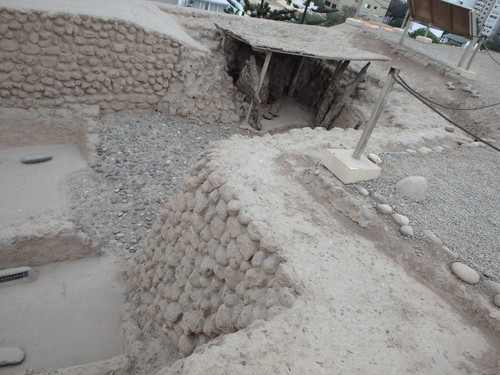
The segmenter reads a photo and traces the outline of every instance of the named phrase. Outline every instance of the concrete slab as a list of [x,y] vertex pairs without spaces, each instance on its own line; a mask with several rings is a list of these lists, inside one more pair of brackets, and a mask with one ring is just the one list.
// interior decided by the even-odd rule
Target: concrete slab
[[121,320],[121,307],[124,302],[124,284],[121,280],[121,261],[111,255],[72,261],[54,263],[38,268],[38,278],[34,283],[12,285],[1,289],[0,298],[0,347],[20,346],[27,355],[23,364],[13,367],[0,368],[0,375],[14,374],[29,369],[37,370],[63,367],[108,359],[123,352],[123,336],[120,324]]
[[354,150],[350,149],[325,149],[321,155],[321,163],[331,172],[345,184],[355,183],[355,182],[371,180],[378,178],[381,171],[380,167],[379,167],[362,155],[360,160],[354,159],[352,156]]
[[430,38],[419,35],[416,38],[417,41],[429,44],[432,44],[432,39],[430,39]]
[[[2,210],[0,217],[0,225],[16,220],[28,217],[41,215],[47,213],[56,214],[63,214],[67,212],[68,201],[63,188],[64,182],[71,173],[87,168],[87,163],[76,144],[54,144],[50,145],[37,145],[0,149],[0,195],[0,206]],[[27,155],[40,153],[52,155],[53,159],[44,163],[34,164],[22,164],[22,159]]]

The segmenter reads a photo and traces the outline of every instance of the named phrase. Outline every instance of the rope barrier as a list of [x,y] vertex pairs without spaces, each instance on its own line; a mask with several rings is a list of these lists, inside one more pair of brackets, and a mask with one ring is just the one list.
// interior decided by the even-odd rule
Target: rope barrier
[[454,110],[470,111],[471,110],[479,110],[488,108],[500,105],[500,102],[483,106],[481,107],[470,108],[466,108],[452,107],[441,104],[434,101],[413,89],[403,78],[399,76],[399,79],[414,93],[425,100],[433,104],[443,108]]
[[415,93],[413,91],[400,77],[393,76],[396,82],[412,95],[436,113],[447,121],[460,129],[471,136],[476,140],[481,142],[487,145],[495,150],[500,152],[500,148],[497,147],[474,134],[466,129],[455,122],[438,110],[433,107],[427,102],[422,98]]

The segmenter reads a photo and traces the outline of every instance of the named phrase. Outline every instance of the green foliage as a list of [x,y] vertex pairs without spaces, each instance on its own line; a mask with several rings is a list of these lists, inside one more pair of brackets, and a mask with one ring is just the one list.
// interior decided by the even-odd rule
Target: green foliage
[[[421,28],[409,33],[408,32],[408,36],[415,39],[418,36],[424,36],[426,32],[426,28]],[[429,30],[427,37],[431,39],[433,44],[434,43],[439,44],[440,42],[439,38],[434,34],[430,31]]]
[[351,18],[355,17],[356,13],[357,10],[355,6],[351,6],[343,5],[341,8],[341,13],[344,18],[344,22],[346,18]]

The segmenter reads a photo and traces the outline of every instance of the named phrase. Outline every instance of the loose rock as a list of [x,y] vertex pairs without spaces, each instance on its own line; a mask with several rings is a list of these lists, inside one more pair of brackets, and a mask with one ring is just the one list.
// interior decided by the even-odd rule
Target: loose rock
[[34,154],[26,156],[22,159],[22,163],[27,164],[32,164],[39,163],[51,160],[52,158],[52,156],[48,154]]
[[0,347],[0,366],[13,365],[19,364],[20,363],[24,361],[25,355],[22,349],[18,347]]
[[405,226],[409,224],[409,220],[406,216],[399,214],[392,214],[392,219],[393,217],[394,222],[400,226]]
[[490,280],[487,280],[483,282],[484,287],[491,293],[497,295],[495,294],[500,294],[500,284]]
[[422,147],[417,150],[417,151],[422,154],[428,154],[432,152],[433,151],[429,148],[425,147]]
[[414,236],[413,235],[413,229],[412,227],[408,225],[405,225],[400,227],[400,232],[403,236],[408,237]]
[[386,215],[391,214],[393,210],[392,209],[389,205],[385,204],[381,204],[377,205],[377,211],[382,214]]
[[411,176],[403,179],[399,181],[396,185],[396,191],[400,194],[406,197],[416,199],[417,201],[421,201],[425,200],[427,192],[427,182],[425,178],[420,176]]
[[365,196],[368,196],[369,194],[368,190],[365,188],[361,186],[357,185],[356,186],[355,184],[354,189],[357,191],[361,194]]
[[445,129],[446,131],[451,132],[451,133],[455,131],[455,127],[453,126],[446,126]]
[[500,308],[500,294],[497,294],[494,298],[494,302],[495,306]]
[[435,233],[430,230],[424,230],[423,233],[425,237],[426,238],[431,242],[437,245],[441,245],[443,244],[441,240],[442,239],[439,239]]
[[480,274],[470,267],[462,263],[458,262],[454,262],[451,266],[451,268],[454,274],[461,280],[469,284],[473,285],[478,283],[480,279]]
[[382,161],[379,156],[373,153],[369,153],[371,154],[368,154],[367,158],[373,162],[377,164],[381,164],[382,162]]

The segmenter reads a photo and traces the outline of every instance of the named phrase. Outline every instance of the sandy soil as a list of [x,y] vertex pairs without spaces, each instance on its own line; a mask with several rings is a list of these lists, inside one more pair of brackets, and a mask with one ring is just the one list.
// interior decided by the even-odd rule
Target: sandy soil
[[[87,167],[86,161],[75,144],[55,144],[51,145],[37,145],[0,149],[0,175],[9,177],[0,179],[0,207],[2,207],[2,214],[0,218],[0,225],[31,216],[47,215],[56,216],[67,214],[69,210],[68,200],[64,190],[67,186],[66,181],[71,174]],[[26,156],[40,153],[52,155],[52,160],[37,164],[24,164],[20,161]]]
[[38,279],[31,283],[8,286],[0,289],[0,346],[19,346],[26,352],[26,360],[19,366],[0,367],[0,375],[6,375],[33,368],[37,370],[63,367],[108,359],[123,352],[123,335],[120,324],[122,306],[124,302],[125,281],[121,278],[122,262],[112,255],[74,261],[60,262],[36,268],[38,272]]
[[[240,199],[249,199],[245,203],[287,246],[287,256],[303,285],[303,292],[292,309],[267,322],[258,321],[246,330],[223,336],[204,346],[187,359],[160,373],[220,374],[229,373],[265,373],[386,374],[416,373],[435,374],[497,374],[500,342],[498,331],[499,312],[488,301],[474,290],[463,285],[450,273],[445,264],[430,257],[423,258],[375,217],[367,229],[362,229],[346,216],[357,217],[356,198],[345,194],[337,180],[324,170],[313,174],[320,150],[326,147],[352,148],[360,135],[355,130],[326,132],[320,129],[295,131],[280,138],[267,137],[228,143],[216,150],[234,173],[233,182],[250,190]],[[122,352],[122,340],[118,324],[124,281],[118,277],[122,265],[112,255],[41,267],[38,282],[1,289],[0,320],[0,345],[20,345],[27,353],[26,363],[14,369],[61,367],[109,358]],[[410,146],[456,143],[459,133],[450,134],[444,131],[445,122],[416,102],[400,88],[396,88],[367,149],[376,152],[400,150]],[[390,65],[397,65],[416,87],[423,88],[440,98],[461,103],[477,103],[460,90],[448,91],[445,85],[448,78],[431,66],[418,64],[410,57],[399,55],[391,62],[378,62],[373,64],[357,98],[362,112],[370,114]],[[7,174],[21,173],[2,187],[2,207],[9,207],[9,220],[17,218],[20,203],[12,199],[27,186],[37,188],[10,160],[0,164]],[[360,29],[345,25],[347,31],[354,33],[363,49],[392,56],[394,50],[382,40],[363,38]],[[61,168],[56,175],[41,172],[39,179],[52,189],[45,196],[55,200]],[[42,213],[40,196],[25,194],[33,199],[21,208],[33,215]],[[63,159],[68,173],[85,165],[73,150],[67,153],[76,159]],[[64,205],[49,201],[49,205],[63,211]],[[26,5],[43,7],[42,3],[33,0]],[[12,374],[13,368],[3,368],[0,374]],[[122,7],[112,4],[103,14]],[[147,367],[142,367],[143,373],[152,373]]]

